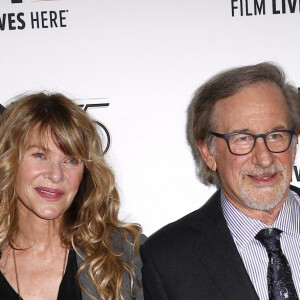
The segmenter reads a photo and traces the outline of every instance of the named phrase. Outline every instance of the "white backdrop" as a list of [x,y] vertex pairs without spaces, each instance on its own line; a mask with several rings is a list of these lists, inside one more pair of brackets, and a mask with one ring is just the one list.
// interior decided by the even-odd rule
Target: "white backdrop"
[[[230,67],[267,61],[277,62],[285,69],[289,77],[296,85],[300,85],[300,66],[299,62],[300,44],[297,32],[300,27],[299,1],[273,0],[209,0],[55,0],[42,1],[26,0],[16,3],[12,0],[2,0],[0,6],[0,57],[1,78],[0,101],[4,106],[15,95],[28,91],[48,90],[62,92],[81,103],[109,103],[108,107],[89,109],[90,114],[109,128],[112,138],[111,148],[107,156],[116,174],[122,201],[122,217],[130,221],[139,222],[148,236],[162,226],[200,207],[215,190],[202,185],[196,178],[193,159],[185,138],[186,109],[197,87],[215,73]],[[262,9],[255,14],[255,3],[259,3]],[[35,20],[31,25],[32,18],[39,18],[39,29]]]

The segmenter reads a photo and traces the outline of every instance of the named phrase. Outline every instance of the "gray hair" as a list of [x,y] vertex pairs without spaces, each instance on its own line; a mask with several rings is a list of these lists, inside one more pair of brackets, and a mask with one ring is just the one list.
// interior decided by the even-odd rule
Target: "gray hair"
[[220,100],[231,96],[237,93],[244,88],[259,82],[265,82],[272,83],[279,87],[283,94],[287,102],[289,110],[291,125],[298,136],[300,132],[300,99],[297,88],[291,84],[287,82],[284,72],[281,68],[273,63],[266,62],[258,64],[234,68],[220,73],[213,77],[197,89],[193,98],[188,108],[187,137],[189,143],[197,166],[197,174],[202,182],[207,185],[213,184],[219,186],[219,177],[218,172],[214,172],[208,168],[199,152],[197,145],[197,141],[206,141],[212,153],[216,151],[213,138],[210,133],[216,125],[213,114],[216,103]]

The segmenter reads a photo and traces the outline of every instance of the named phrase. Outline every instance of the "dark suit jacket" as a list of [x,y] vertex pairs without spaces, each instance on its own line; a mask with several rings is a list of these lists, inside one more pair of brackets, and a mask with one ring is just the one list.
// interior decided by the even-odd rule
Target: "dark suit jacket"
[[[221,299],[240,300],[258,300],[258,297],[238,252],[222,212],[220,201],[220,191],[217,191],[203,207],[175,222],[168,225],[149,237],[145,244],[141,248],[141,254],[144,266],[142,270],[145,300],[198,300],[202,299],[215,300]],[[299,189],[291,187],[292,190],[296,190],[299,195]]]

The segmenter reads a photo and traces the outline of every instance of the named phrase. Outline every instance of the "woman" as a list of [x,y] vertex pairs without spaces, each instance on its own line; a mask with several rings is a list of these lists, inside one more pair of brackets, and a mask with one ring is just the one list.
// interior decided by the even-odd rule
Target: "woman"
[[113,174],[104,159],[100,140],[93,122],[83,110],[63,95],[38,93],[26,96],[10,104],[0,116],[0,246],[1,251],[0,270],[0,290],[1,300],[22,299],[27,300],[36,299],[99,299],[103,300],[128,299],[143,299],[141,284],[141,261],[138,253],[141,230],[139,225],[121,222],[118,218],[119,198],[116,188]]

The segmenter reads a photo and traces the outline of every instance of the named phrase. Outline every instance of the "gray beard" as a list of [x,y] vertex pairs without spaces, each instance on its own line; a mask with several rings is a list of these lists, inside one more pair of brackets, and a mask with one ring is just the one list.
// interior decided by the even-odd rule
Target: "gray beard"
[[268,211],[274,209],[281,202],[289,187],[290,180],[284,171],[285,171],[285,167],[281,165],[276,165],[274,164],[267,168],[263,168],[256,166],[253,168],[245,170],[241,170],[241,177],[247,176],[247,174],[255,175],[266,174],[270,174],[279,172],[283,172],[283,177],[281,181],[277,185],[273,187],[255,187],[248,185],[242,185],[240,188],[240,192],[241,200],[248,208],[260,211]]

